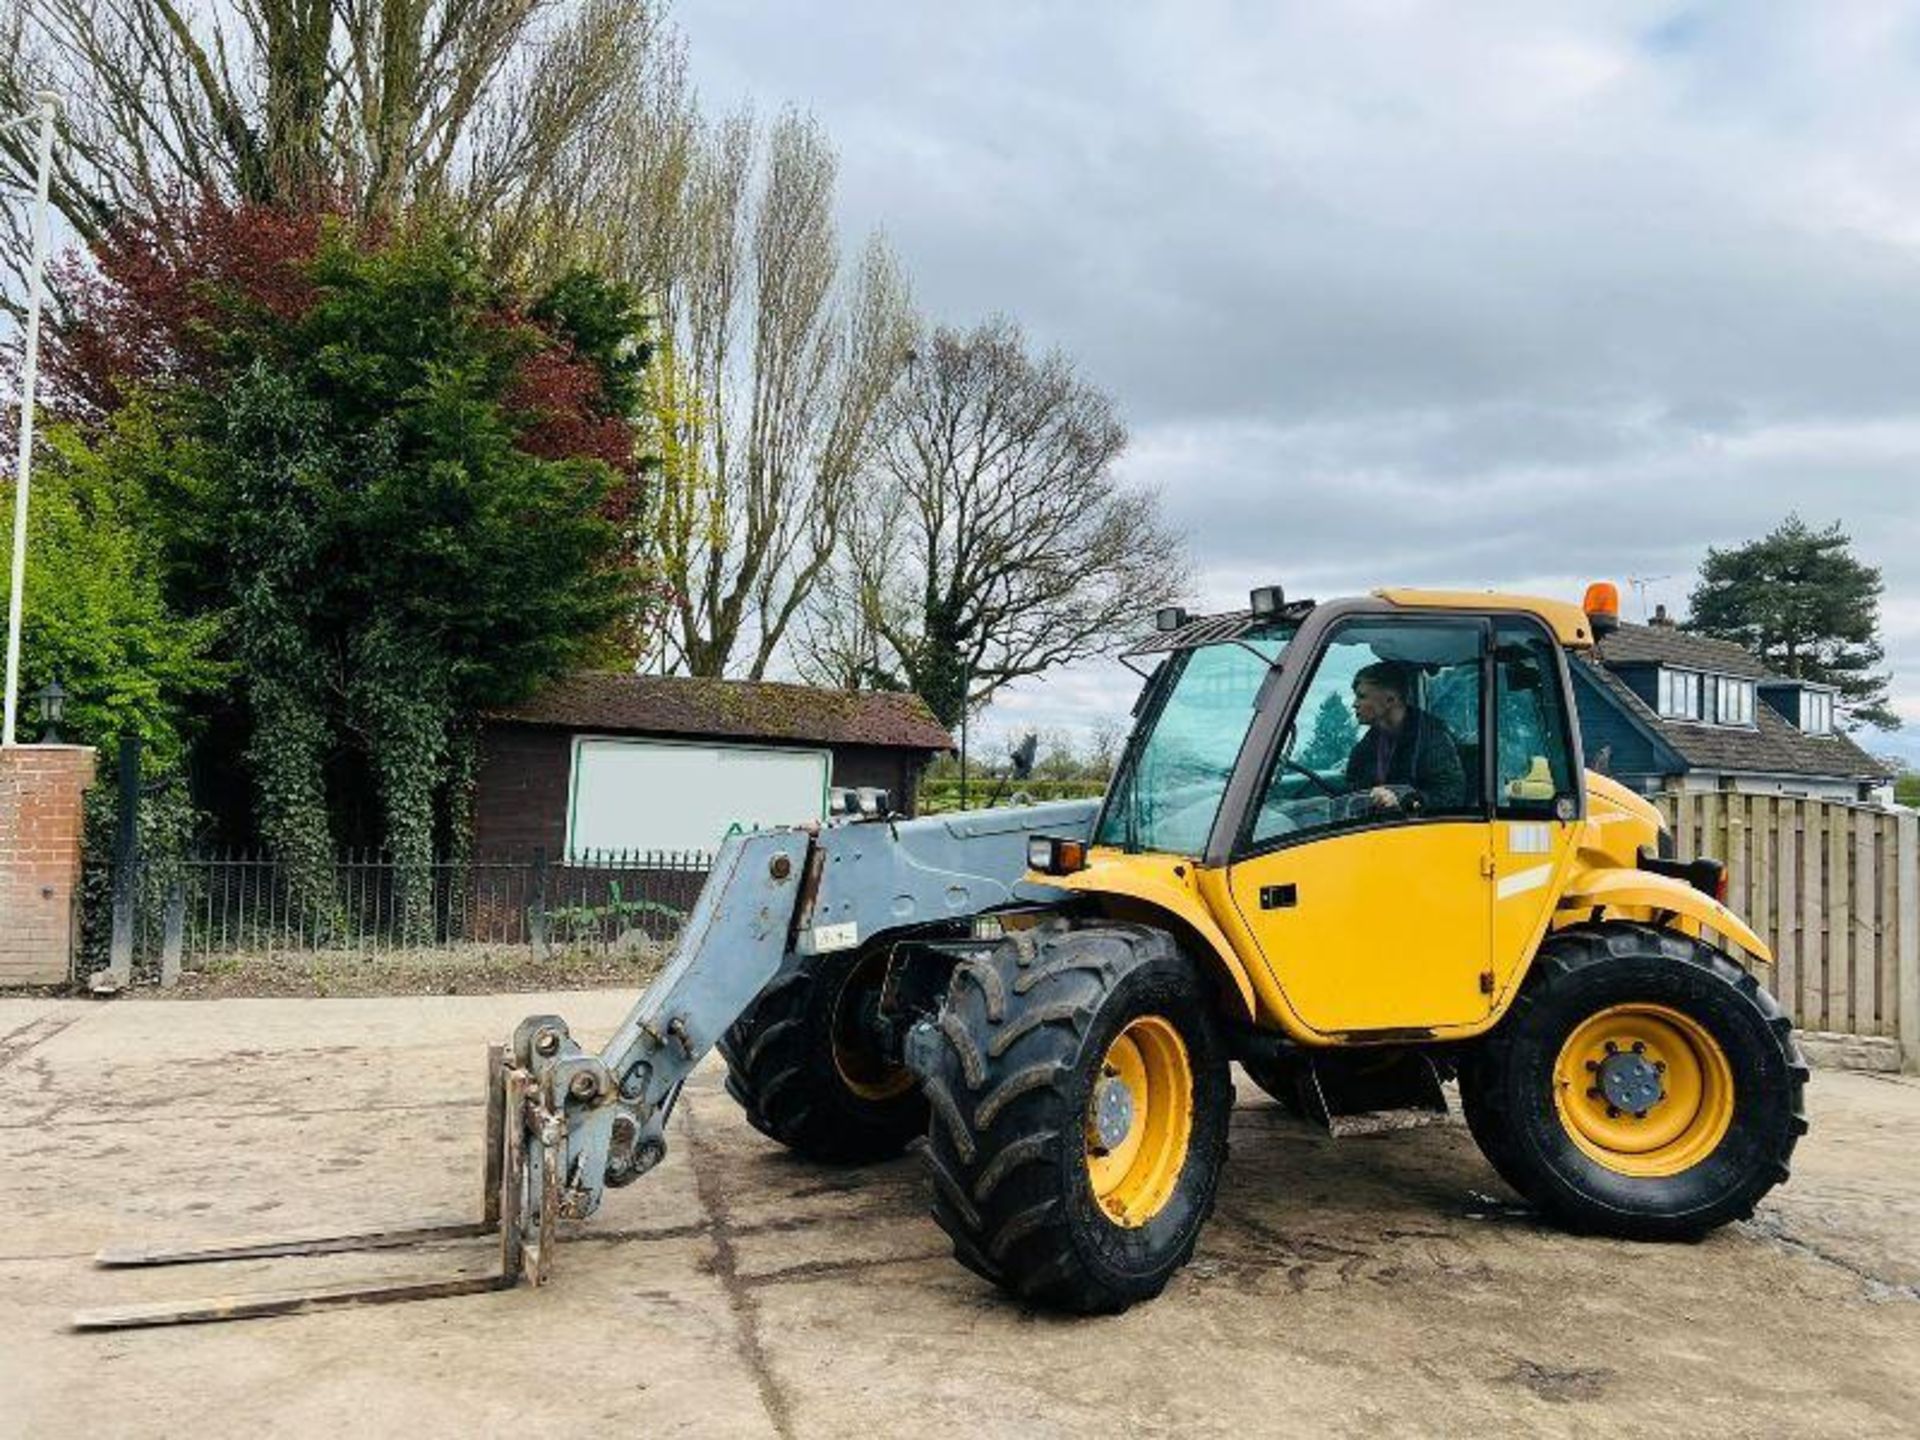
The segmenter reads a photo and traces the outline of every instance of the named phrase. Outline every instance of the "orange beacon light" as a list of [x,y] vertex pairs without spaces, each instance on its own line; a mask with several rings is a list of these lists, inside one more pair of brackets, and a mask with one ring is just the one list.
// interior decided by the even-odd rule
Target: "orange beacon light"
[[1582,607],[1588,617],[1597,638],[1616,630],[1619,625],[1619,593],[1616,584],[1604,581],[1596,581],[1589,585],[1584,596]]

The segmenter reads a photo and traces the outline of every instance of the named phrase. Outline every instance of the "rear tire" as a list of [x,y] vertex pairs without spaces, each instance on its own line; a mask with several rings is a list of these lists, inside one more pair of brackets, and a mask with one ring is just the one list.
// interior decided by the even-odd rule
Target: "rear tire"
[[1469,1124],[1496,1169],[1525,1197],[1571,1229],[1641,1240],[1689,1239],[1752,1213],[1759,1198],[1788,1178],[1791,1153],[1807,1127],[1802,1098],[1808,1071],[1793,1039],[1791,1021],[1757,980],[1720,951],[1684,935],[1643,925],[1611,923],[1568,929],[1549,938],[1513,1007],[1462,1074]]
[[742,1107],[752,1125],[767,1136],[810,1158],[837,1163],[862,1163],[895,1157],[926,1128],[927,1111],[909,1070],[878,1055],[861,1025],[862,1008],[870,1004],[885,973],[887,950],[880,948],[809,956],[769,984],[717,1044],[728,1068],[726,1090]]
[[1046,926],[1012,935],[988,956],[958,966],[923,1059],[923,1088],[932,1110],[924,1157],[934,1185],[933,1215],[952,1240],[956,1257],[977,1274],[1035,1304],[1080,1313],[1114,1312],[1158,1294],[1191,1253],[1214,1203],[1225,1154],[1232,1093],[1227,1056],[1208,987],[1166,933],[1142,925]]

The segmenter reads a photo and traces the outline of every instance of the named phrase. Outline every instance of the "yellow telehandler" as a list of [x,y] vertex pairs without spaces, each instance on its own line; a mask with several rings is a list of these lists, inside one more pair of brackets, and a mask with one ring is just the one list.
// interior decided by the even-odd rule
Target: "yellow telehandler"
[[1725,869],[1711,858],[1672,858],[1655,806],[1584,766],[1570,668],[1617,619],[1617,591],[1599,584],[1582,605],[1524,596],[1400,589],[1318,604],[1261,587],[1243,612],[1197,619],[1173,610],[1125,658],[1145,675],[1133,732],[1104,799],[900,821],[881,794],[847,796],[845,821],[729,839],[673,959],[604,1048],[589,1053],[557,1016],[530,1016],[488,1063],[489,1129],[481,1221],[278,1242],[105,1252],[103,1264],[154,1264],[329,1251],[488,1231],[501,1237],[498,1275],[90,1312],[81,1326],[165,1324],[450,1293],[547,1279],[560,1227],[660,1162],[681,1082],[716,1044],[750,1122],[776,1141],[824,1161],[872,1161],[917,1144],[930,1178],[933,1214],[965,1266],[1032,1303],[1078,1312],[1114,1311],[1157,1294],[1195,1249],[1225,1160],[1233,1059],[1289,1109],[1332,1128],[1370,1111],[1445,1110],[1442,1082],[1456,1077],[1469,1130],[1497,1172],[1546,1217],[1575,1230],[1652,1240],[1691,1237],[1742,1216],[1789,1172],[1807,1074],[1787,1018],[1753,972],[1769,948],[1723,904]]

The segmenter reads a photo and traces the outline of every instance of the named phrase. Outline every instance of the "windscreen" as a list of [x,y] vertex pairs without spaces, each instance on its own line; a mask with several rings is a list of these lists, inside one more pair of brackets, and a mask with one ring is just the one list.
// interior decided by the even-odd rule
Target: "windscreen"
[[1253,714],[1261,683],[1298,627],[1289,621],[1246,634],[1240,641],[1208,645],[1174,655],[1146,709],[1142,733],[1136,736],[1107,800],[1095,837],[1095,844],[1197,856],[1202,850]]

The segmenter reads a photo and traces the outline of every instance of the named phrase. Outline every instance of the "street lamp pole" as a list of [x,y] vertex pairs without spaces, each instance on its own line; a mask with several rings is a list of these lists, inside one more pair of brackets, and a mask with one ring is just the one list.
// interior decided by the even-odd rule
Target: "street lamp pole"
[[[48,92],[38,96],[39,129],[33,251],[30,274],[19,419],[19,454],[12,537],[11,578],[5,673],[3,726],[0,730],[0,747],[15,746],[29,495],[33,438],[41,303],[49,237],[49,194],[55,122],[59,107],[58,97]],[[34,111],[14,123],[33,118]]]

